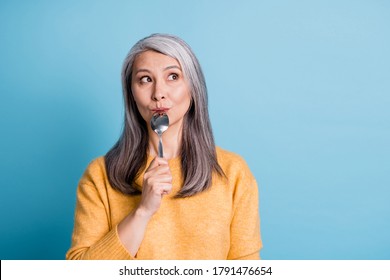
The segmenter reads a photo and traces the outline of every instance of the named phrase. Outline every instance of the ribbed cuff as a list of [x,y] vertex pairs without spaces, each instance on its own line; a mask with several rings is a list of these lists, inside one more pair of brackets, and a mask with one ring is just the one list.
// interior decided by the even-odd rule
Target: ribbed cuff
[[136,258],[132,257],[121,242],[118,235],[117,226],[114,228],[98,242],[89,248],[86,258],[88,259],[101,260],[131,260]]

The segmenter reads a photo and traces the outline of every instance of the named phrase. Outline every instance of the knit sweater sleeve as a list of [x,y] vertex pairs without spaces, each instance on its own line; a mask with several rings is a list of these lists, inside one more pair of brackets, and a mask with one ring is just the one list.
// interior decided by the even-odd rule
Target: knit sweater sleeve
[[231,225],[231,244],[228,256],[228,259],[252,260],[260,258],[259,252],[262,247],[260,232],[260,222],[258,202],[258,187],[255,178],[254,178],[244,160],[241,159],[240,170],[236,178],[236,190],[234,194],[233,215]]
[[101,175],[102,171],[96,161],[90,164],[79,183],[77,191],[77,198],[75,214],[74,229],[72,237],[72,245],[66,255],[66,259],[80,259],[91,260],[108,259],[112,260],[119,259],[132,259],[132,257],[122,244],[118,237],[117,226],[112,227],[110,222],[109,207],[104,198],[105,194],[103,184],[104,180]]

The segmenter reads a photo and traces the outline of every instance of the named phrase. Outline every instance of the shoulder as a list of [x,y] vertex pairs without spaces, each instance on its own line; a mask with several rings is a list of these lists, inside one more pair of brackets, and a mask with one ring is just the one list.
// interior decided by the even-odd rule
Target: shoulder
[[216,149],[217,156],[218,162],[223,169],[228,168],[243,168],[247,169],[248,167],[247,163],[246,162],[242,156],[233,152],[225,150],[217,146]]
[[217,154],[218,162],[226,176],[229,188],[231,190],[235,206],[238,201],[240,201],[244,197],[249,196],[253,198],[258,198],[258,186],[256,180],[251,171],[247,163],[242,156],[232,152],[217,147],[216,150]]
[[88,165],[80,181],[80,183],[88,183],[96,185],[96,183],[100,183],[101,182],[106,181],[107,178],[105,166],[105,160],[103,155],[92,160]]
[[240,155],[230,151],[225,150],[217,146],[216,150],[218,162],[225,174],[229,179],[238,178],[250,180],[254,180],[254,178],[247,163],[244,158]]

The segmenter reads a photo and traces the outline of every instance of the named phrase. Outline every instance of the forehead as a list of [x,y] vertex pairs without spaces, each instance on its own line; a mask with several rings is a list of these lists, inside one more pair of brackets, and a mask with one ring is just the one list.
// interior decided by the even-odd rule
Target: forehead
[[170,66],[178,66],[180,69],[180,63],[175,59],[169,56],[153,51],[149,50],[141,53],[137,55],[134,61],[133,66],[133,70],[136,70],[141,68],[143,69],[154,70],[162,70]]

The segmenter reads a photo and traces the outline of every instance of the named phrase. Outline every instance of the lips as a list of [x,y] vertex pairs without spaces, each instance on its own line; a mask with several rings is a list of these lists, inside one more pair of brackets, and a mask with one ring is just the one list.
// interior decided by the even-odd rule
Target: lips
[[168,108],[160,107],[162,108],[156,108],[151,110],[155,113],[165,113],[170,109]]

